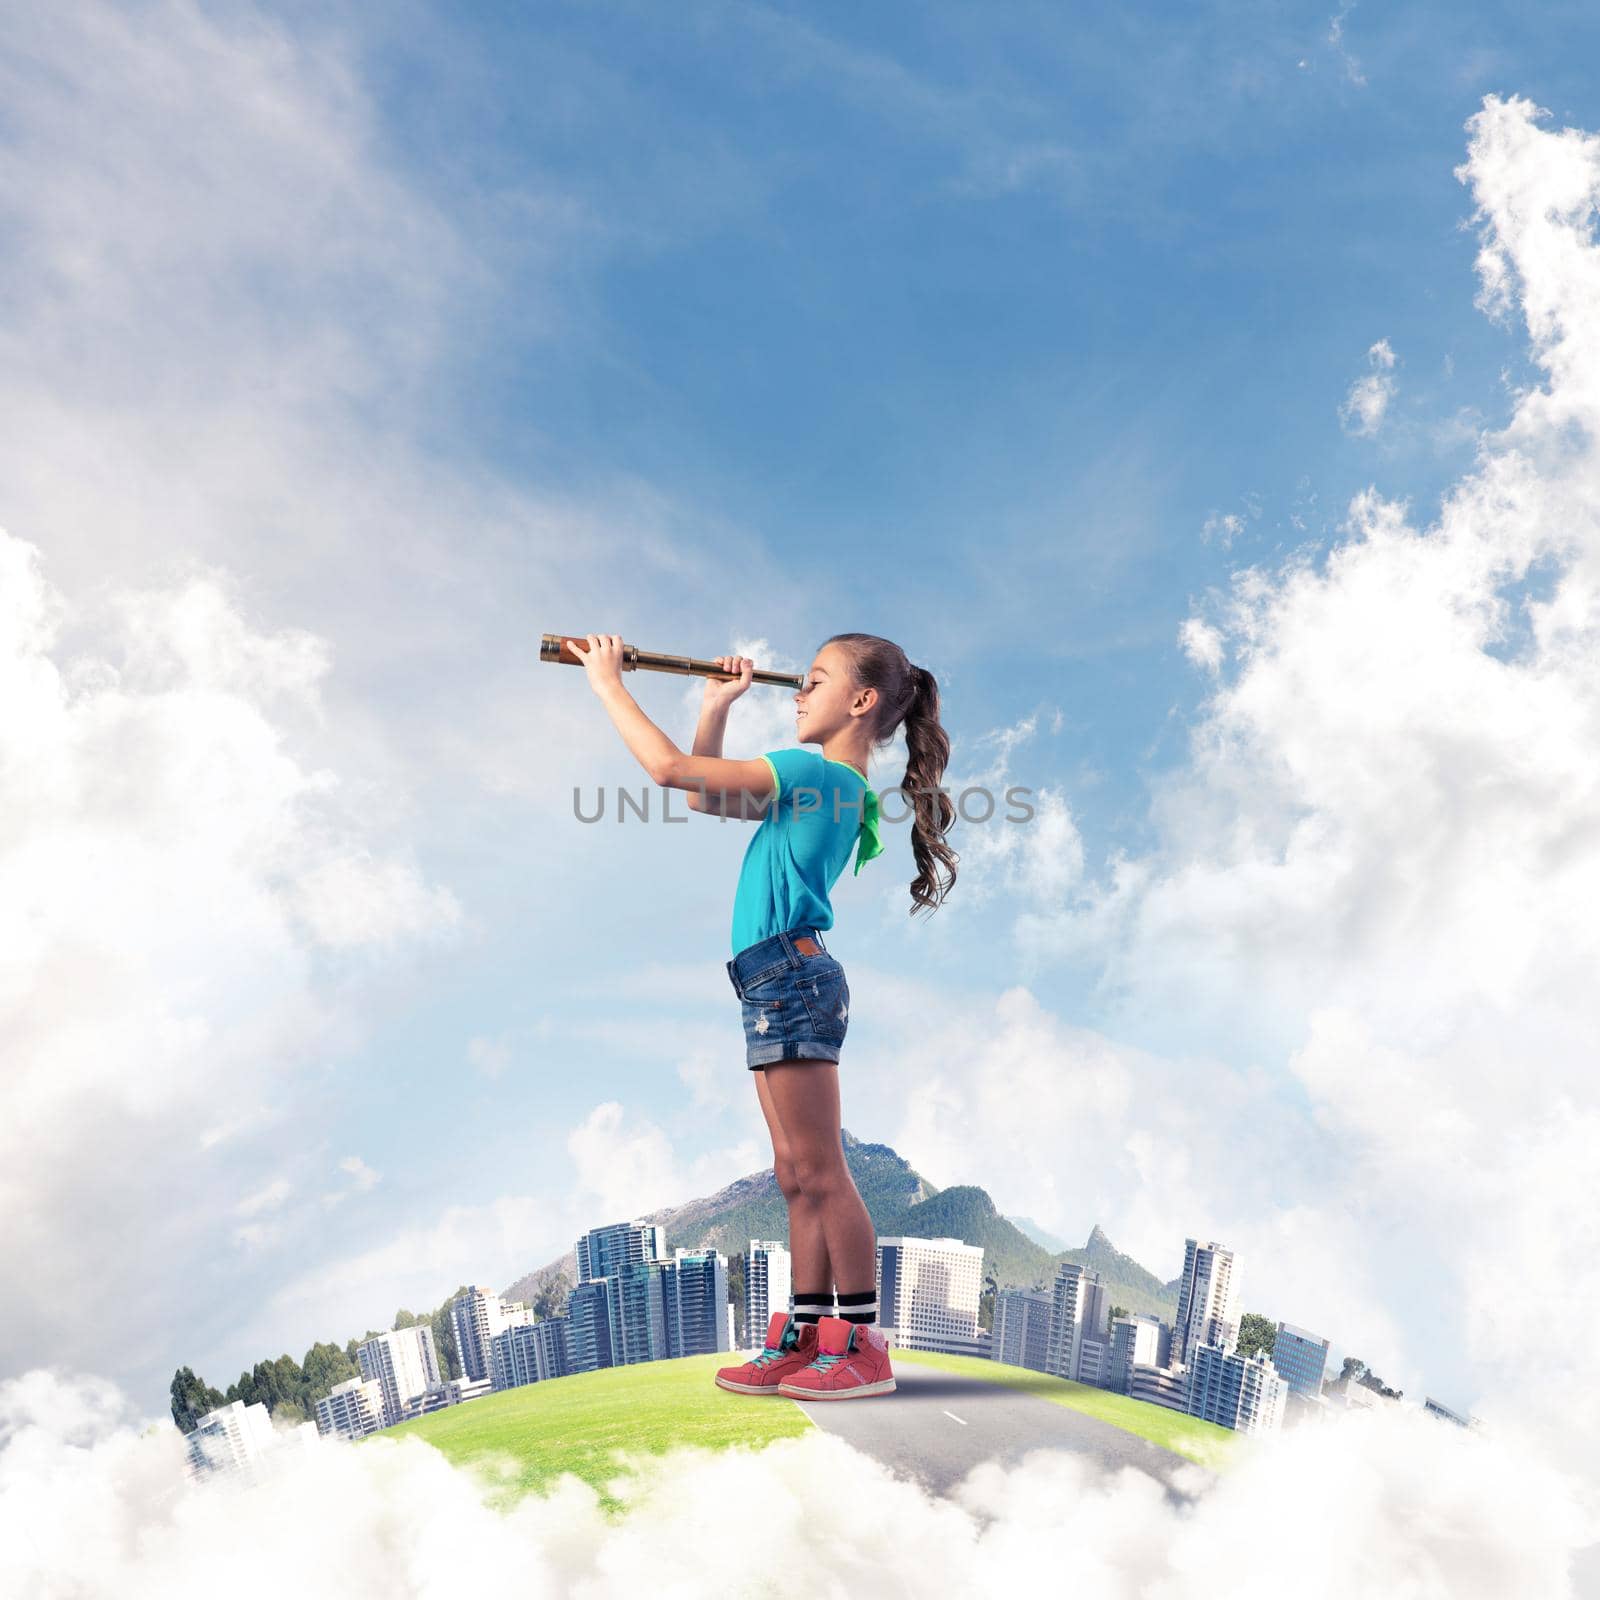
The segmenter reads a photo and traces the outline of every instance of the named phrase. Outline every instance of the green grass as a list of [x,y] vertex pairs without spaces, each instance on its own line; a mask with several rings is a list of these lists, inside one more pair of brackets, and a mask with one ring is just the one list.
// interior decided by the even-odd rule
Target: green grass
[[747,1397],[721,1389],[712,1381],[716,1369],[743,1359],[739,1352],[716,1353],[609,1368],[545,1381],[494,1394],[393,1427],[373,1437],[418,1436],[458,1465],[508,1463],[502,1490],[505,1499],[547,1487],[564,1472],[572,1472],[596,1490],[608,1515],[620,1513],[623,1504],[607,1492],[606,1482],[628,1470],[615,1452],[659,1454],[682,1444],[717,1450],[737,1445],[759,1448],[777,1439],[801,1435],[813,1426],[798,1406],[782,1397]]
[[1225,1470],[1246,1439],[1233,1431],[1160,1406],[1087,1385],[984,1358],[897,1348],[893,1353],[893,1362],[931,1366],[1025,1392],[1098,1419],[1215,1471]]
[[[625,1505],[607,1491],[606,1483],[630,1470],[621,1453],[655,1455],[685,1444],[713,1450],[737,1446],[760,1448],[773,1440],[801,1435],[813,1425],[797,1405],[781,1397],[745,1397],[720,1389],[712,1380],[717,1368],[739,1360],[738,1353],[721,1352],[576,1374],[494,1394],[385,1430],[375,1437],[414,1435],[436,1448],[455,1465],[499,1471],[497,1498],[503,1503],[550,1486],[562,1473],[571,1472],[595,1489],[608,1516],[620,1515]],[[1096,1418],[1215,1470],[1223,1469],[1243,1440],[1229,1430],[1099,1389],[982,1358],[895,1349],[893,1361],[935,1367],[1030,1393]]]

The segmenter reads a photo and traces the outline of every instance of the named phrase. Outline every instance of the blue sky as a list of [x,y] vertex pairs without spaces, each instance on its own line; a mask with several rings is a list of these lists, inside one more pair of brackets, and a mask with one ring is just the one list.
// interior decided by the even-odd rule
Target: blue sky
[[[284,982],[294,1067],[263,1058],[171,1111],[190,1130],[230,1127],[164,1179],[130,1187],[165,1267],[142,1287],[128,1349],[73,1348],[151,1395],[181,1360],[223,1382],[254,1357],[351,1333],[472,1279],[500,1284],[567,1248],[576,1223],[679,1202],[768,1163],[723,963],[743,831],[713,823],[583,828],[569,814],[572,786],[642,782],[577,673],[536,665],[541,630],[600,630],[686,654],[749,648],[794,671],[836,630],[882,632],[939,675],[961,776],[992,770],[1049,798],[1056,834],[981,843],[949,907],[925,926],[908,921],[906,833],[835,900],[854,996],[844,1122],[859,1138],[888,1140],[938,1184],[971,1182],[1071,1239],[1098,1223],[1168,1277],[1189,1231],[1221,1237],[1265,1211],[1289,1218],[1350,1160],[1316,1138],[1315,1092],[1286,1063],[1307,1043],[1307,1008],[1265,988],[1246,958],[1212,1000],[1151,979],[1140,938],[1102,920],[1120,859],[1176,862],[1193,733],[1216,686],[1179,635],[1245,571],[1339,545],[1352,498],[1370,487],[1425,526],[1536,373],[1522,324],[1478,310],[1465,126],[1490,94],[1530,97],[1561,127],[1600,127],[1600,20],[1584,8],[1182,6],[1068,14],[1057,6],[495,5],[351,9],[85,5],[30,24],[6,58],[0,232],[14,317],[3,528],[38,547],[43,578],[72,602],[57,660],[80,650],[156,691],[90,597],[174,587],[190,559],[224,575],[251,645],[226,691],[261,713],[303,773],[328,772],[351,860],[395,862],[360,930],[239,947]],[[1119,1130],[1102,1166],[1088,1134],[1008,1172],[1001,1136],[962,1147],[963,1048],[1019,1036],[1082,1071],[1083,1125],[1206,1083],[1237,1118],[1185,1133],[1182,1181],[1162,1167],[1160,1123]],[[1370,1276],[1335,1341],[1420,1369],[1441,1312],[1403,1253]],[[1248,1305],[1315,1328],[1339,1307],[1293,1301],[1310,1272],[1266,1263]],[[730,754],[789,742],[785,695],[755,690],[731,726]],[[640,704],[687,746],[695,689],[638,677]],[[93,1229],[76,1269],[106,1282],[125,1246]],[[1353,421],[1351,387],[1376,377],[1386,397],[1375,427]],[[43,1305],[10,1355],[25,1365],[51,1346]],[[1056,873],[1078,942],[1043,936]],[[327,651],[319,672],[282,641],[305,635]],[[224,1033],[232,989],[195,1003]]]

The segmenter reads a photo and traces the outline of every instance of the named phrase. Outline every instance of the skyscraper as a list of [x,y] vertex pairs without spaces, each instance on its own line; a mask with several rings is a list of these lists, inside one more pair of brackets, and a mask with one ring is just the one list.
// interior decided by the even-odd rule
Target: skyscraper
[[249,1473],[274,1442],[274,1431],[269,1412],[264,1404],[235,1400],[204,1415],[187,1437],[188,1466],[191,1476]]
[[571,1372],[586,1372],[618,1364],[615,1357],[620,1335],[614,1325],[612,1298],[613,1283],[610,1277],[579,1282],[569,1293],[567,1298],[568,1356]]
[[1232,1348],[1213,1343],[1194,1346],[1188,1384],[1188,1414],[1245,1433],[1274,1432],[1282,1425],[1288,1386],[1267,1357],[1245,1357]]
[[792,1289],[792,1259],[789,1251],[781,1241],[763,1241],[751,1239],[746,1259],[744,1307],[744,1347],[758,1349],[764,1341],[772,1311],[788,1312]]
[[439,1385],[441,1381],[431,1327],[425,1323],[378,1335],[357,1346],[357,1358],[363,1378],[378,1382],[382,1389],[386,1427],[402,1419],[408,1401]]
[[351,1440],[362,1438],[384,1427],[384,1398],[382,1386],[378,1381],[353,1378],[335,1386],[329,1394],[316,1402],[316,1423],[319,1434]]
[[[1047,1370],[1055,1375],[1075,1381],[1082,1381],[1084,1344],[1086,1340],[1103,1347],[1106,1335],[1106,1304],[1104,1288],[1097,1274],[1075,1263],[1063,1261],[1058,1268],[1052,1291],[1052,1306]],[[1092,1363],[1097,1380],[1103,1368],[1103,1351],[1097,1348]]]
[[1292,1393],[1306,1399],[1315,1400],[1320,1397],[1330,1341],[1283,1322],[1279,1321],[1272,1354],[1273,1366],[1288,1384]]
[[990,1347],[991,1356],[994,1360],[1040,1372],[1048,1371],[1051,1319],[1054,1298],[1047,1292],[1007,1288],[996,1292]]
[[1188,1365],[1192,1352],[1202,1344],[1217,1344],[1229,1349],[1238,1343],[1239,1320],[1237,1278],[1234,1253],[1215,1241],[1202,1243],[1190,1237],[1186,1242],[1185,1260],[1179,1288],[1177,1319],[1173,1329],[1172,1358],[1174,1365]]
[[565,1375],[570,1371],[567,1355],[568,1318],[562,1316],[531,1324],[514,1324],[504,1329],[492,1339],[490,1346],[491,1378],[494,1390],[502,1390]]
[[880,1326],[892,1329],[895,1345],[982,1356],[988,1353],[988,1340],[978,1321],[983,1249],[954,1238],[929,1239],[913,1236],[878,1239],[876,1283]]
[[691,1250],[677,1246],[672,1261],[661,1266],[653,1275],[659,1283],[666,1310],[667,1347],[664,1354],[670,1358],[729,1349],[727,1259],[715,1249]]
[[1154,1316],[1139,1314],[1134,1316],[1118,1318],[1111,1324],[1109,1362],[1105,1385],[1119,1393],[1128,1394],[1131,1389],[1134,1366],[1166,1368],[1170,1361],[1171,1329]]
[[577,1240],[575,1250],[579,1284],[616,1274],[631,1264],[666,1259],[665,1233],[662,1225],[633,1220],[590,1230]]
[[526,1304],[505,1302],[492,1290],[479,1286],[466,1288],[452,1303],[451,1316],[459,1355],[465,1377],[474,1383],[490,1377],[489,1346],[494,1337],[510,1326],[531,1324],[532,1311]]

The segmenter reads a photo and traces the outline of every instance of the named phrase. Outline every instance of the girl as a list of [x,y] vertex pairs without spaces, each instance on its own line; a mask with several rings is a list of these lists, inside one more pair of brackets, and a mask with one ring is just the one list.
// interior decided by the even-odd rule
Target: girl
[[[747,1362],[718,1370],[715,1382],[736,1393],[813,1400],[867,1397],[895,1389],[885,1338],[877,1324],[875,1229],[843,1158],[837,1063],[848,1023],[849,991],[843,968],[822,943],[822,930],[834,926],[829,894],[854,846],[856,870],[881,852],[877,796],[867,780],[868,759],[904,723],[909,760],[901,787],[914,807],[912,911],[937,909],[955,881],[957,856],[944,837],[954,820],[954,805],[939,786],[950,753],[935,680],[897,645],[867,633],[833,635],[819,650],[795,699],[796,736],[801,746],[746,760],[723,759],[721,751],[728,708],[751,687],[754,662],[741,656],[715,658],[737,680],[708,680],[692,753],[685,754],[648,718],[621,683],[622,641],[618,635],[589,635],[581,654],[589,681],[631,750],[656,785],[687,790],[690,810],[760,821],[746,848],[734,903],[729,977],[742,1005],[747,1059],[773,1143],[775,1177],[787,1203],[795,1287],[792,1312],[771,1312],[763,1351]],[[831,1315],[836,1282],[839,1314]]]

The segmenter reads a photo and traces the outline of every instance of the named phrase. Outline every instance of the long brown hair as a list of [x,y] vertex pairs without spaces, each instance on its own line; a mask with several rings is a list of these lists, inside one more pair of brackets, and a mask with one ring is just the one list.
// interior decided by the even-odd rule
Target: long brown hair
[[[955,808],[948,794],[938,788],[949,759],[950,741],[940,722],[940,694],[932,673],[911,663],[900,646],[880,637],[863,633],[840,633],[824,642],[841,646],[848,661],[854,687],[876,689],[878,697],[871,744],[886,745],[903,721],[909,758],[901,787],[914,806],[912,849],[918,873],[910,888],[913,916],[920,909],[931,912],[940,905],[954,884],[959,857],[944,837],[955,820]],[[937,873],[940,868],[948,875],[941,884]]]

